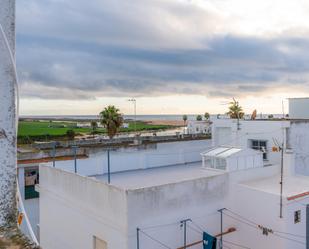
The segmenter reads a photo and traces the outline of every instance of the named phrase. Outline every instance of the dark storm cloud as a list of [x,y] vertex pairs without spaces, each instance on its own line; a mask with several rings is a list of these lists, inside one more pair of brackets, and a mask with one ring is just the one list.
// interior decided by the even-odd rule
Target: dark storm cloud
[[[30,16],[30,21],[25,20],[25,9],[22,13],[20,22],[24,21],[17,35],[17,60],[22,86],[22,95],[26,97],[51,98],[68,98],[67,91],[71,91],[69,98],[74,98],[100,96],[126,96],[130,95],[139,96],[163,95],[176,93],[187,94],[204,94],[212,97],[221,96],[230,96],[263,91],[271,87],[287,86],[295,80],[299,85],[308,83],[309,53],[307,49],[309,45],[309,40],[302,38],[295,38],[286,36],[270,39],[224,35],[208,37],[199,40],[200,46],[193,46],[187,41],[183,41],[183,46],[177,46],[177,40],[166,38],[154,23],[147,19],[143,23],[140,18],[133,15],[125,16],[119,16],[118,9],[111,3],[111,11],[100,7],[96,10],[94,5],[90,4],[81,12],[82,1],[77,1],[75,9],[68,1],[46,1],[48,6],[58,12],[58,20],[51,11],[41,12],[42,22],[35,24],[35,18]],[[41,10],[41,3],[30,1],[32,5],[23,2],[24,7],[28,7],[28,12]],[[38,91],[23,90],[27,84],[40,86]],[[56,93],[44,94],[44,87],[52,87]],[[183,9],[170,5],[170,9],[176,13],[180,13]],[[160,38],[169,45],[160,46]],[[195,9],[191,9],[192,15],[200,13]],[[59,8],[57,2],[63,7],[68,9]],[[140,7],[136,9],[137,13],[141,11]],[[43,22],[47,28],[41,27]]]

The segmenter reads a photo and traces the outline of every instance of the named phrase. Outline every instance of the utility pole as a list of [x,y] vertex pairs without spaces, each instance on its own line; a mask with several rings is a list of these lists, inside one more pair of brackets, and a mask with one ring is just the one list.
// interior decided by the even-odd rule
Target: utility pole
[[137,246],[137,249],[140,249],[140,245],[139,236],[140,228],[137,227],[136,230]]
[[134,98],[130,99],[127,101],[133,102],[134,106],[134,130],[136,134],[136,120],[137,122],[136,117],[137,119],[136,114],[136,99]]
[[53,167],[55,167],[55,163],[56,149],[56,142],[53,142]]
[[284,151],[284,143],[282,143],[282,146],[279,146],[279,150],[281,151],[281,166],[280,183],[280,218],[283,218],[283,175],[284,167],[283,163]]
[[108,183],[109,185],[111,181],[111,177],[110,174],[111,176],[110,169],[110,149],[108,149],[107,152],[107,157],[108,171]]
[[220,249],[223,249],[223,210],[225,210],[225,208],[221,208],[223,209],[219,209],[218,212],[220,212],[220,235],[221,233],[220,238]]
[[74,172],[77,173],[77,150],[78,146],[77,145],[73,145],[72,147],[74,152]]
[[18,108],[18,101],[16,101],[17,90],[17,77],[15,57],[15,0],[1,0],[0,3],[0,83],[0,136],[0,173],[1,177],[0,184],[0,227],[8,225],[16,215],[16,179],[17,155],[16,144]]
[[189,221],[193,221],[190,219],[187,219],[180,221],[181,225],[180,226],[184,228],[184,244],[183,248],[186,248],[187,244],[187,228],[186,230],[187,226],[187,222]]

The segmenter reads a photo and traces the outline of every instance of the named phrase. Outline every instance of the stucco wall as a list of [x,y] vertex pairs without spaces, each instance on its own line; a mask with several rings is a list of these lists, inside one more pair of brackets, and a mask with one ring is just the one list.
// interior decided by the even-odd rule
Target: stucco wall
[[108,249],[127,249],[127,228],[126,199],[125,192],[117,188],[95,180],[45,166],[40,166],[40,239],[42,248],[47,249],[93,249],[93,235],[108,242]]
[[291,122],[291,127],[289,131],[291,133],[289,134],[290,142],[289,140],[290,145],[294,152],[295,158],[294,165],[295,163],[295,172],[298,174],[309,175],[309,122],[303,121],[294,121],[296,122]]
[[[180,220],[190,218],[201,226],[207,231],[212,234],[217,234],[220,230],[220,217],[217,210],[223,206],[223,203],[228,191],[228,187],[227,174],[177,183],[175,183],[144,189],[128,191],[128,212],[129,249],[136,249],[136,228],[139,227],[144,231],[172,248],[176,248],[183,245],[183,230],[180,226]],[[141,248],[154,249],[160,248],[158,244],[141,234],[140,239]],[[188,227],[188,237],[187,242],[191,243],[202,239],[202,233],[199,234]],[[199,229],[190,222],[188,224],[196,229]],[[201,248],[201,244],[191,248]],[[150,226],[158,226],[151,229],[146,228]]]
[[[250,140],[266,140],[268,149],[268,159],[263,163],[268,164],[275,164],[280,163],[280,153],[271,151],[272,147],[275,146],[274,139],[281,143],[286,141],[286,130],[290,125],[290,121],[276,121],[258,120],[254,121],[248,120],[241,120],[239,123],[239,130],[237,130],[237,120],[227,119],[220,120],[213,120],[213,145],[216,146],[221,145],[240,146],[246,148],[251,147]],[[222,131],[224,134],[222,135]]]
[[[15,214],[15,208],[16,156],[16,120],[15,97],[14,86],[15,78],[12,63],[5,42],[1,33],[0,34],[0,107],[0,179],[0,226],[6,224]],[[8,41],[13,53],[15,53],[15,0],[1,0],[0,5],[0,22],[8,39]]]
[[[283,219],[279,219],[279,195],[277,199],[274,195],[244,186],[235,184],[231,186],[231,194],[230,196],[231,200],[227,208],[254,222],[275,230],[283,231],[284,226]],[[225,226],[232,224],[237,227],[238,232],[231,236],[230,235],[229,241],[246,246],[252,249],[272,249],[276,248],[285,249],[286,241],[278,237],[271,235],[267,236],[263,235],[261,230],[260,230],[254,225],[247,225],[245,221],[227,211],[226,214],[234,216],[234,219],[224,214],[224,222]],[[298,247],[293,247],[293,249],[301,249]],[[238,220],[242,220],[244,222],[239,222]]]
[[[157,167],[201,161],[201,157],[200,153],[206,150],[211,146],[211,140],[196,140],[194,141],[164,143],[159,143],[153,148],[143,149],[129,148],[125,148],[110,152],[110,158],[111,172],[116,172]],[[100,151],[89,155],[89,159],[82,159],[77,161],[78,173],[84,175],[94,175],[107,173],[107,155],[106,151]],[[70,160],[70,161],[56,161],[56,167],[59,168],[70,171],[74,171],[74,161]]]

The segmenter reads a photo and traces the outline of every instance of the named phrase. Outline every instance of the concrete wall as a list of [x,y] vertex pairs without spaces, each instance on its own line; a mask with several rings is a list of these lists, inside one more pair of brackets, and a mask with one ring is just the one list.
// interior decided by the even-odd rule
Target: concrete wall
[[[279,197],[275,199],[274,195],[237,184],[231,186],[230,205],[226,207],[241,216],[249,219],[257,224],[263,225],[275,230],[283,231],[284,223],[283,219],[279,219]],[[232,224],[237,227],[238,232],[229,238],[228,240],[252,249],[272,249],[277,248],[284,249],[287,241],[272,235],[266,236],[262,234],[262,231],[258,229],[257,225],[250,225],[243,223],[247,221],[239,222],[239,217],[237,217],[226,210],[224,217],[224,223],[226,227]],[[300,247],[292,247],[290,249],[295,249]],[[227,215],[231,215],[233,218]]]
[[[183,246],[183,230],[180,226],[180,221],[184,219],[190,218],[205,230],[212,234],[217,234],[220,230],[220,216],[217,210],[223,207],[224,200],[228,191],[228,187],[227,174],[222,175],[169,184],[150,188],[128,191],[128,212],[129,249],[136,249],[136,228],[139,227],[148,234],[161,241],[171,248],[177,248]],[[193,224],[189,222],[187,243],[191,243],[202,239],[202,232],[198,233],[190,228],[199,229]],[[141,233],[140,240],[141,248],[154,249],[162,248],[159,245]],[[201,244],[191,247],[193,249],[201,248]],[[153,228],[146,228],[156,226]]]
[[214,120],[212,126],[213,144],[214,146],[223,145],[238,146],[246,148],[251,147],[250,140],[266,140],[268,149],[268,160],[263,163],[268,164],[276,164],[280,163],[280,153],[271,151],[272,147],[275,146],[273,140],[276,139],[279,143],[286,142],[286,130],[290,125],[290,121],[277,121],[257,120],[253,121],[249,120],[239,120],[239,131],[238,129],[237,120],[233,119],[220,119],[218,120]]
[[93,236],[108,242],[108,249],[127,249],[127,209],[126,196],[125,192],[117,188],[95,180],[45,166],[40,166],[40,237],[41,247],[45,249],[93,249]]
[[[195,140],[193,141],[176,142],[166,143],[158,143],[155,147],[146,149],[126,148],[116,150],[110,152],[111,172],[116,172],[157,167],[201,161],[200,153],[206,150],[211,146],[211,140]],[[89,159],[81,159],[77,161],[78,173],[84,175],[90,175],[103,174],[107,173],[107,151],[98,151],[89,155]],[[56,167],[69,171],[74,171],[74,161],[70,160],[70,161],[56,161]]]
[[307,121],[292,121],[291,123],[291,127],[289,130],[289,140],[290,146],[292,149],[294,153],[295,159],[294,163],[295,167],[295,173],[305,175],[309,175],[309,122]]
[[[0,107],[0,174],[1,178],[0,183],[0,226],[5,225],[15,214],[16,202],[15,204],[16,172],[16,117],[15,94],[15,89],[14,84],[16,79],[15,78],[12,62],[2,33],[0,31]],[[0,22],[8,39],[9,45],[15,57],[15,0],[1,0],[0,5]]]
[[289,101],[289,118],[294,119],[309,119],[309,111],[308,107],[309,103],[309,98],[290,98]]

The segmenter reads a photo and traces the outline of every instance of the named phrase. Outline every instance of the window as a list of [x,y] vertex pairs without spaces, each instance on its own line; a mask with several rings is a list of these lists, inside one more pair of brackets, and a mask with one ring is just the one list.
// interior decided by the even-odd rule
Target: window
[[99,239],[98,237],[94,236],[93,239],[93,249],[107,249],[107,243],[103,240]]
[[251,140],[251,148],[263,152],[263,160],[267,160],[268,159],[267,154],[267,141],[263,140]]
[[301,220],[301,210],[298,210],[294,212],[294,224],[296,224],[300,222]]

